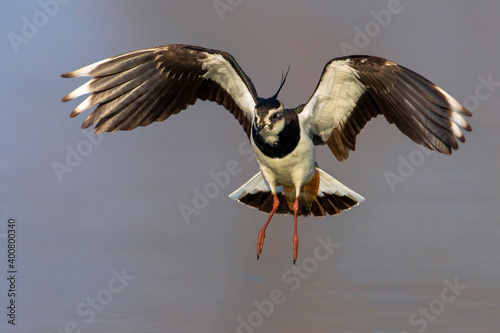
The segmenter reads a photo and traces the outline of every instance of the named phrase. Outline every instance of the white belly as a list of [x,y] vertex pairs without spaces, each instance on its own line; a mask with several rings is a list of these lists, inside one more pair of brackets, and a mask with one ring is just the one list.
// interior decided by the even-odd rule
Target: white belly
[[282,158],[270,158],[263,154],[255,144],[252,138],[252,146],[261,170],[264,177],[271,187],[275,188],[280,185],[284,185],[298,188],[312,179],[314,173],[315,161],[315,150],[312,140],[301,129],[301,138],[296,148],[289,154]]

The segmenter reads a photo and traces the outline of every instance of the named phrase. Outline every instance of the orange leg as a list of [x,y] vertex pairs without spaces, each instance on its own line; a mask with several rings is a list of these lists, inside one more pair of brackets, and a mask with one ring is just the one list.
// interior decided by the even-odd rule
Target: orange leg
[[298,253],[298,247],[299,241],[297,231],[297,217],[299,205],[299,201],[298,196],[297,196],[293,206],[294,214],[294,227],[293,246],[293,264],[295,265],[297,259]]
[[273,194],[273,208],[264,226],[261,230],[258,235],[257,254],[257,260],[259,259],[260,255],[262,252],[264,242],[265,234],[266,229],[271,219],[278,208],[279,206],[279,200],[276,194]]

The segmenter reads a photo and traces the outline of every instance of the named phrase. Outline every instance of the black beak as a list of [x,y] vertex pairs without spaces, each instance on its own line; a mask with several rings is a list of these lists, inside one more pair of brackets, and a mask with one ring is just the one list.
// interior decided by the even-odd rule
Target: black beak
[[260,131],[266,126],[264,125],[262,126],[256,123],[255,125],[254,123],[253,130],[256,136],[257,135],[261,132]]

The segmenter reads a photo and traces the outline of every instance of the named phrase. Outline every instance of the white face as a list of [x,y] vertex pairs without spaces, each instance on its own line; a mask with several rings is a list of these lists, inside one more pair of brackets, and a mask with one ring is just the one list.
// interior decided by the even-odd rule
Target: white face
[[285,126],[285,121],[283,113],[284,109],[282,104],[278,109],[272,109],[264,115],[255,114],[255,121],[257,125],[261,127],[259,134],[263,137],[264,141],[269,144],[273,144],[277,143],[279,134]]

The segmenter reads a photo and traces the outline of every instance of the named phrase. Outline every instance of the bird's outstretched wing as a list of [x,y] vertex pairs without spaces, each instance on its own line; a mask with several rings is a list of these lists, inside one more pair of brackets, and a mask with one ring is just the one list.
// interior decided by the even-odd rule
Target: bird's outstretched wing
[[98,105],[82,124],[82,128],[87,128],[96,123],[95,132],[113,132],[119,130],[131,130],[139,126],[146,126],[155,121],[162,121],[194,104],[197,99],[213,101],[223,106],[231,112],[249,135],[254,111],[254,107],[258,98],[255,87],[231,55],[226,52],[179,44],[174,44],[131,52],[103,60],[75,71],[60,75],[66,78],[85,76],[95,77],[63,98],[63,103],[85,94],[92,94],[71,113],[73,117],[94,106]]
[[383,114],[389,123],[393,123],[405,134],[414,141],[432,150],[447,154],[458,148],[457,140],[465,141],[462,130],[470,131],[472,129],[463,116],[471,116],[470,112],[439,87],[412,71],[391,61],[382,58],[370,56],[350,56],[332,59],[325,67],[315,92],[307,103],[299,108],[303,108],[299,115],[300,120],[313,134],[317,144],[327,144],[339,161],[347,159],[349,155],[349,150],[355,150],[356,137],[368,121],[379,114]]

